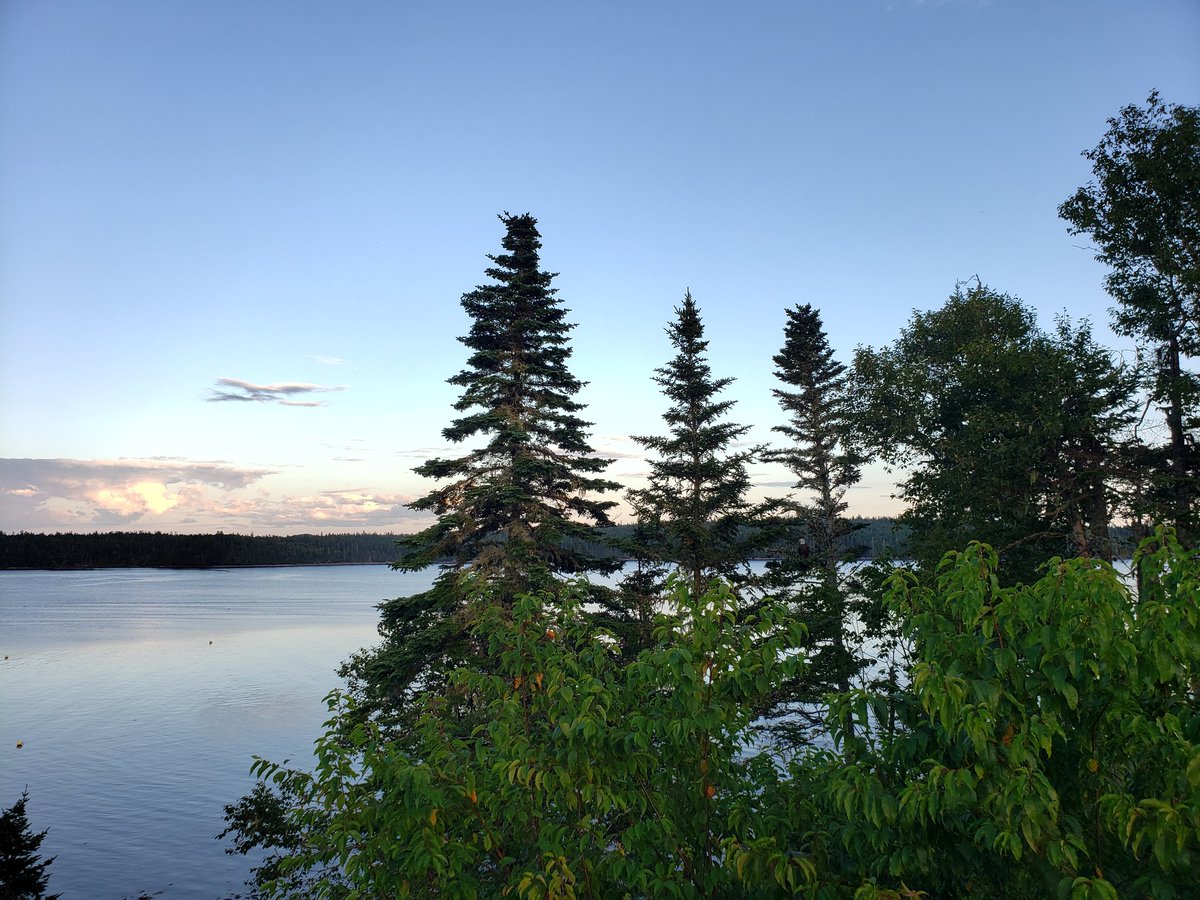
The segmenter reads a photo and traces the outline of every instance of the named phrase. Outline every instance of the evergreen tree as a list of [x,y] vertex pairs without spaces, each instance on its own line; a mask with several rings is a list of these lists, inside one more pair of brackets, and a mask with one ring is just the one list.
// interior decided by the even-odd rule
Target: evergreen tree
[[663,600],[667,595],[667,578],[669,570],[662,557],[667,538],[660,520],[638,522],[621,530],[628,530],[626,537],[613,539],[614,548],[626,554],[632,566],[622,577],[616,591],[595,597],[601,607],[595,621],[618,639],[624,657],[631,661],[641,651],[654,646],[654,631],[656,616],[664,611]]
[[745,531],[753,515],[745,495],[750,485],[747,467],[762,448],[735,449],[735,444],[750,428],[723,420],[735,402],[716,398],[734,379],[713,377],[706,356],[707,345],[700,313],[688,290],[673,322],[666,330],[677,356],[657,371],[654,379],[672,405],[663,415],[669,433],[665,436],[634,436],[634,440],[652,452],[648,487],[628,492],[629,500],[639,520],[660,536],[648,547],[648,555],[677,564],[697,596],[704,593],[711,576],[736,577],[750,550]]
[[57,900],[59,895],[46,895],[45,891],[50,875],[45,871],[55,858],[43,859],[37,854],[46,835],[46,829],[36,834],[32,831],[25,812],[28,795],[27,789],[12,806],[0,812],[0,899],[5,900]]
[[[1056,379],[1061,397],[1061,429],[1056,456],[1057,470],[1047,475],[1047,499],[1053,518],[1062,518],[1069,529],[1073,555],[1092,556],[1112,562],[1116,549],[1111,533],[1112,517],[1119,503],[1132,512],[1138,505],[1131,501],[1131,488],[1142,476],[1130,454],[1138,451],[1125,439],[1133,419],[1137,371],[1114,364],[1110,350],[1096,343],[1087,320],[1075,327],[1066,317],[1059,317],[1050,340],[1055,352]],[[1118,491],[1123,488],[1125,492],[1123,503]]]
[[842,564],[855,555],[847,543],[857,526],[846,518],[845,492],[860,479],[861,456],[852,443],[846,368],[836,360],[823,329],[819,312],[806,303],[787,310],[783,349],[773,357],[776,376],[785,387],[772,389],[789,421],[772,429],[787,438],[787,447],[769,451],[764,458],[784,464],[796,477],[795,487],[803,496],[772,501],[772,547],[774,552],[762,581],[765,592],[789,604],[808,630],[807,651],[810,665],[802,683],[794,683],[776,706],[775,714],[796,714],[795,701],[812,703],[831,690],[849,691],[851,678],[862,666],[851,650],[850,591]]
[[407,572],[438,564],[444,568],[431,590],[381,604],[382,647],[353,659],[343,670],[371,694],[403,709],[417,690],[440,689],[449,670],[480,655],[469,634],[475,617],[468,600],[483,594],[503,605],[519,592],[551,590],[557,574],[613,570],[616,560],[587,555],[580,547],[598,539],[594,527],[611,525],[607,512],[615,503],[593,497],[620,486],[599,476],[611,461],[594,456],[585,431],[589,424],[578,415],[584,406],[573,399],[584,384],[570,374],[567,313],[551,284],[554,275],[539,268],[540,237],[533,216],[504,214],[504,253],[492,256],[486,275],[493,281],[463,295],[461,304],[473,320],[469,334],[459,339],[471,350],[465,369],[448,380],[463,391],[453,408],[462,414],[442,434],[455,445],[476,437],[484,441],[461,457],[430,459],[414,471],[444,483],[410,506],[437,515],[434,525],[400,542],[407,554],[394,566]]

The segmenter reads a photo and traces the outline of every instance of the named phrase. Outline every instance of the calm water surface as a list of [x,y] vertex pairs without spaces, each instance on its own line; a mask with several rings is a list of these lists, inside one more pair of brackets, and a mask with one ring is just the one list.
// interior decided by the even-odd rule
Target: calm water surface
[[27,814],[34,829],[50,828],[40,852],[54,856],[49,887],[67,900],[117,900],[146,893],[172,898],[218,898],[241,891],[252,861],[227,854],[213,836],[223,828],[222,808],[253,786],[248,771],[254,754],[306,766],[327,712],[321,698],[339,683],[334,670],[353,652],[376,641],[377,602],[426,588],[433,573],[396,573],[384,565],[204,570],[125,569],[78,572],[0,572],[0,739],[0,807],[9,807],[28,784]]

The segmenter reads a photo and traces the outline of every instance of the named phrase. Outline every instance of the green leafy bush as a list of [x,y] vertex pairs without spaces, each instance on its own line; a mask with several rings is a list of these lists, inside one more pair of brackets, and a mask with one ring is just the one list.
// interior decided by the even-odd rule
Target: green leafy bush
[[851,692],[835,702],[835,733],[843,740],[843,758],[805,761],[806,777],[827,784],[829,828],[845,851],[839,860],[852,876],[920,886],[935,896],[1200,897],[1200,574],[1196,554],[1183,551],[1168,531],[1143,544],[1134,562],[1142,570],[1143,596],[1136,597],[1109,564],[1089,559],[1052,560],[1037,583],[1005,588],[997,579],[995,551],[979,543],[943,559],[934,589],[898,572],[889,588],[889,602],[917,651],[908,694],[889,706],[881,696]]
[[[351,698],[338,692],[329,696],[333,716],[311,775],[260,761],[256,771],[302,802],[294,813],[305,840],[279,867],[283,873],[318,870],[334,863],[342,878],[323,877],[303,890],[316,896],[563,897],[586,896],[741,896],[754,882],[791,888],[814,881],[817,869],[810,852],[780,851],[791,827],[764,814],[765,790],[783,790],[774,756],[750,751],[751,713],[762,695],[796,672],[802,660],[786,651],[799,638],[776,607],[739,621],[733,595],[722,583],[695,599],[679,581],[673,587],[676,614],[659,620],[655,646],[623,664],[613,641],[589,628],[581,609],[588,591],[583,584],[553,609],[532,595],[488,610],[479,628],[499,666],[495,674],[459,671],[450,688],[482,712],[468,732],[449,713],[465,704],[430,698],[412,741],[392,741],[377,725],[357,722]],[[269,895],[287,896],[294,881],[285,877],[266,889]]]

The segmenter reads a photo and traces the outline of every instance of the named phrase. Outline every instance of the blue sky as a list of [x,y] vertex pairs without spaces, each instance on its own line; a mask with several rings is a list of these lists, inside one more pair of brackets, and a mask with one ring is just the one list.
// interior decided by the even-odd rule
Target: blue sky
[[[336,531],[410,530],[422,521],[402,505],[430,488],[409,470],[444,444],[456,391],[444,382],[464,364],[462,294],[484,280],[485,254],[499,250],[501,210],[534,213],[543,232],[543,257],[575,322],[573,363],[599,452],[615,457],[612,474],[635,487],[646,467],[629,435],[660,433],[664,402],[649,377],[671,354],[663,329],[688,287],[704,313],[715,375],[733,377],[734,417],[761,443],[781,419],[769,391],[787,305],[817,305],[839,356],[892,341],[915,309],[934,309],[968,277],[1024,299],[1048,325],[1056,312],[1092,319],[1116,352],[1129,346],[1108,333],[1102,268],[1057,217],[1056,206],[1091,175],[1082,151],[1097,144],[1108,117],[1157,88],[1167,102],[1200,102],[1200,2],[1155,0],[794,0],[790,2],[317,2],[9,0],[0,18],[0,530]],[[853,513],[896,512],[890,475],[873,467],[850,498]],[[776,491],[786,472],[757,468],[758,493]]]

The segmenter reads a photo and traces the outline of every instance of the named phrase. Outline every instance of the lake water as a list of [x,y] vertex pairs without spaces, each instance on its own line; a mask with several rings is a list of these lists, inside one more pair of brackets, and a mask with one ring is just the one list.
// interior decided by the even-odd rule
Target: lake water
[[306,767],[327,712],[321,698],[340,683],[335,668],[357,649],[376,643],[377,602],[425,589],[434,573],[397,573],[382,565],[204,570],[125,569],[72,572],[0,572],[0,736],[0,807],[9,807],[28,785],[27,815],[34,830],[49,829],[40,854],[54,857],[49,887],[67,900],[117,900],[149,894],[166,898],[219,898],[242,891],[252,861],[223,853],[225,844],[212,838],[223,828],[222,809],[253,787],[249,772],[253,754]]

